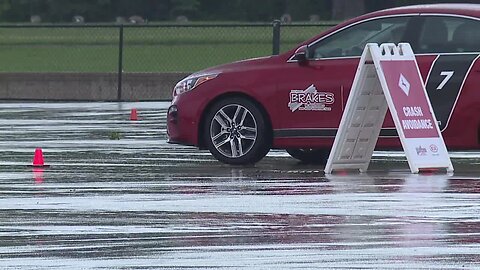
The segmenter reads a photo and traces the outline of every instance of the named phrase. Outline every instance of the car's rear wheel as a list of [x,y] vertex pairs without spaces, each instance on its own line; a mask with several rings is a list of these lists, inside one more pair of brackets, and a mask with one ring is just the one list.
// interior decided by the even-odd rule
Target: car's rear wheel
[[286,150],[292,157],[297,159],[304,163],[311,164],[319,164],[323,165],[326,164],[329,154],[329,150],[325,149],[312,149],[307,148],[303,149],[286,149]]
[[253,164],[259,161],[267,154],[270,149],[271,141],[269,134],[269,129],[264,116],[259,108],[252,102],[246,98],[238,97],[232,97],[221,100],[213,105],[207,114],[204,129],[204,135],[206,146],[215,158],[224,163],[236,165]]

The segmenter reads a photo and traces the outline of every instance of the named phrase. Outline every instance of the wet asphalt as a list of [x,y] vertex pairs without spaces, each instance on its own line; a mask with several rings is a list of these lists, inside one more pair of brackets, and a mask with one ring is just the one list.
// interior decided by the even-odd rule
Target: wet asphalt
[[[221,164],[213,159],[208,152],[166,143],[166,102],[144,102],[140,103],[0,103],[0,269],[475,269],[480,267],[480,152],[452,153],[455,174],[436,172],[411,175],[405,159],[400,152],[376,152],[368,174],[342,173],[325,176],[322,167],[300,164],[280,150],[271,151],[266,158],[254,166],[236,167]],[[50,167],[39,169],[29,167],[36,147],[43,148],[45,161]],[[132,122],[129,118],[131,108],[137,109],[139,120]]]

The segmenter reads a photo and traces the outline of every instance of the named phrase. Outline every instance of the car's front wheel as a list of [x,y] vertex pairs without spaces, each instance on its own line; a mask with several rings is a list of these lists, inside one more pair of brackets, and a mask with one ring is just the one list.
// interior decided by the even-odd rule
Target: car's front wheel
[[304,149],[286,149],[286,150],[292,157],[297,159],[304,163],[311,164],[318,164],[325,165],[329,156],[329,151],[325,149],[312,149],[306,148]]
[[204,129],[204,135],[206,146],[215,158],[224,163],[236,165],[253,164],[259,161],[269,152],[271,144],[270,132],[264,116],[259,108],[252,102],[246,98],[238,97],[232,97],[221,100],[213,105],[207,114]]

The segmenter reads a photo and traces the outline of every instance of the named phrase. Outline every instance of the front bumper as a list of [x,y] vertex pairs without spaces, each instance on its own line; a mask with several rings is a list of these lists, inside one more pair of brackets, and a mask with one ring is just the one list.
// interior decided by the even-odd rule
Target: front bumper
[[198,146],[198,117],[195,112],[191,106],[186,106],[180,102],[174,101],[167,111],[167,127],[168,143],[185,145],[194,146]]

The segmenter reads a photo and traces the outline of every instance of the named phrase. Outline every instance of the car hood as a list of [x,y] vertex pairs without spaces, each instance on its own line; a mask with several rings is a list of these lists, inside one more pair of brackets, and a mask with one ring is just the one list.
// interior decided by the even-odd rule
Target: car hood
[[216,74],[234,72],[238,72],[242,71],[255,69],[260,68],[265,65],[269,63],[271,59],[276,56],[265,56],[267,57],[262,57],[243,60],[230,63],[212,67],[196,72],[187,77],[194,77],[212,74]]

